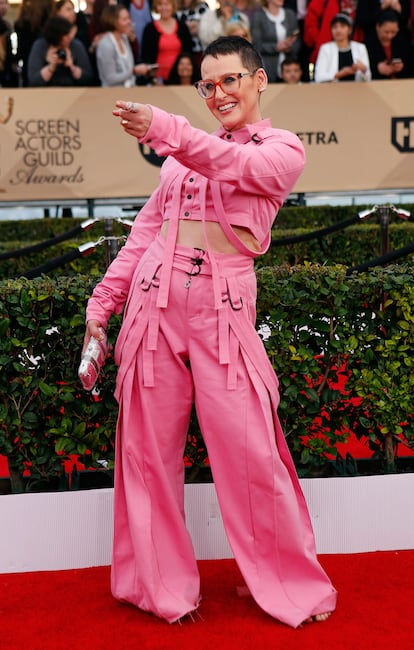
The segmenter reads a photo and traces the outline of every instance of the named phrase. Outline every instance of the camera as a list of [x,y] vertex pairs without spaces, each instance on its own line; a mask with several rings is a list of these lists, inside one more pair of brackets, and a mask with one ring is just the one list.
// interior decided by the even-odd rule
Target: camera
[[58,52],[57,53],[58,59],[62,61],[66,61],[66,52],[64,49],[60,49],[56,51]]

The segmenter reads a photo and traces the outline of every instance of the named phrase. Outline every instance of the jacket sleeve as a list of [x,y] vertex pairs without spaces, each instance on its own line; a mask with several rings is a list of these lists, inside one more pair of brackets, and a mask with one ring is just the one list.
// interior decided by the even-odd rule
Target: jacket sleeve
[[264,194],[271,197],[284,197],[289,194],[304,167],[305,159],[304,147],[296,135],[286,130],[268,129],[260,144],[237,144],[206,133],[205,131],[192,127],[185,117],[169,114],[159,108],[151,106],[153,117],[150,127],[146,135],[141,141],[150,144],[159,156],[170,155],[183,165],[198,172],[209,179],[229,183],[245,192],[261,196]]
[[320,28],[319,26],[323,10],[323,0],[310,0],[306,11],[306,15],[304,21],[304,43],[310,48],[314,48],[317,43]]
[[252,40],[254,45],[262,55],[271,56],[275,56],[275,62],[278,55],[276,49],[277,37],[274,27],[267,18],[263,10],[259,10],[252,15],[251,22],[251,26]]
[[354,61],[358,59],[366,66],[366,70],[364,74],[360,71],[357,71],[356,80],[361,81],[370,81],[372,78],[368,53],[366,46],[362,43],[353,42],[351,47],[355,47],[355,54],[353,54]]
[[[285,10],[286,19],[285,20],[285,24],[287,32],[287,36],[291,36],[294,32],[299,30],[299,25],[295,12],[287,8]],[[297,36],[296,40],[293,43],[290,51],[293,56],[298,57],[302,46],[302,41],[300,36]]]
[[261,53],[262,37],[263,35],[261,13],[263,10],[259,9],[254,12],[251,18],[251,30],[252,42],[255,48]]
[[111,313],[121,313],[127,298],[134,271],[143,254],[159,232],[162,224],[162,213],[160,207],[160,189],[158,188],[153,194],[136,217],[127,241],[107,270],[102,280],[95,288],[88,302],[86,312],[86,322],[91,319],[98,320],[105,329]]
[[335,61],[338,62],[338,56],[337,49],[333,50],[330,42],[322,45],[318,53],[315,65],[314,76],[315,83],[330,82],[334,80],[334,76],[338,70],[338,67],[333,60],[334,51],[336,55]]

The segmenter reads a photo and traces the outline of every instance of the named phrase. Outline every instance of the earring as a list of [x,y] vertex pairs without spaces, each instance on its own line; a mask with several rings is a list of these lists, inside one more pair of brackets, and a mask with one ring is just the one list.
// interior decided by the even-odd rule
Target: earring
[[259,88],[259,93],[260,93],[264,92],[265,88]]

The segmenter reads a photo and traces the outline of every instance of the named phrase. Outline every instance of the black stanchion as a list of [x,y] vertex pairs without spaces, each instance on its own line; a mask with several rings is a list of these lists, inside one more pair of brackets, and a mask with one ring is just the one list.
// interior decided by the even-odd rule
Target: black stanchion
[[354,272],[360,272],[376,266],[385,266],[391,262],[411,254],[414,250],[414,244],[410,244],[404,247],[391,252],[389,250],[389,225],[391,213],[395,213],[398,217],[408,221],[414,221],[410,212],[392,205],[387,204],[380,206],[374,206],[370,209],[359,213],[360,218],[363,219],[378,212],[380,217],[380,230],[381,256],[374,259],[353,267],[349,267],[347,271],[348,276]]
[[312,239],[322,238],[332,233],[346,228],[359,222],[359,215],[357,215],[341,222],[322,229],[301,235],[278,239],[271,242],[271,247],[278,247],[311,240]]
[[361,272],[366,270],[372,267],[379,266],[385,266],[390,263],[400,258],[405,257],[414,252],[414,242],[406,246],[386,254],[357,266],[347,268],[347,276],[351,275],[354,272]]
[[108,267],[115,258],[118,252],[118,246],[117,248],[116,238],[113,237],[113,219],[105,219],[104,223],[106,246],[106,252],[105,256],[106,262],[106,267]]
[[6,252],[0,254],[0,261],[18,257],[32,253],[35,253],[62,242],[78,236],[83,230],[87,230],[95,224],[99,220],[95,219],[90,219],[78,225],[66,232],[44,241],[24,248],[12,251]]
[[29,279],[33,279],[47,273],[52,270],[68,263],[82,256],[82,254],[78,248],[70,251],[64,255],[54,259],[50,260],[46,263],[31,270],[22,274],[22,276]]
[[[400,218],[410,221],[414,220],[409,212],[391,205],[376,206],[360,212],[355,216],[331,226],[307,234],[275,240],[271,242],[271,246],[284,246],[317,238],[323,250],[324,245],[323,238],[329,234],[346,228],[378,212],[380,216],[381,240],[381,256],[357,266],[348,268],[347,275],[368,269],[373,266],[383,265],[410,254],[414,251],[414,243],[390,253],[389,248],[389,219],[392,212],[396,213]],[[79,257],[91,252],[102,243],[106,242],[106,263],[107,267],[114,260],[118,252],[118,241],[127,237],[113,237],[113,219],[104,219],[105,227],[105,236],[101,237],[97,242],[84,244],[62,256],[49,261],[42,265],[23,274],[27,278],[33,278],[65,264]],[[39,244],[15,251],[1,254],[0,259],[7,259],[31,252],[36,252],[77,235],[82,230],[88,229],[100,219],[92,218],[67,232]],[[133,224],[132,220],[117,218],[118,222],[130,230]]]
[[381,256],[360,265],[348,268],[347,275],[354,273],[352,272],[362,271],[374,266],[381,266],[412,253],[414,249],[414,243],[392,252],[389,252],[389,222],[391,213],[394,213],[401,218],[408,221],[414,221],[411,213],[403,209],[390,205],[376,206],[359,212],[356,216],[322,229],[301,235],[278,239],[271,242],[271,246],[280,246],[289,245],[314,239],[318,239],[323,251],[323,237],[334,232],[344,229],[379,212],[380,220]]
[[47,273],[52,270],[60,267],[78,258],[91,253],[100,245],[109,241],[118,241],[125,238],[124,236],[120,237],[109,236],[109,237],[102,236],[97,242],[91,242],[85,243],[63,255],[57,258],[50,260],[44,264],[37,267],[26,272],[20,275],[29,279],[33,279]]
[[385,207],[379,207],[380,220],[381,238],[381,255],[386,255],[389,251],[389,226],[390,210],[386,205]]

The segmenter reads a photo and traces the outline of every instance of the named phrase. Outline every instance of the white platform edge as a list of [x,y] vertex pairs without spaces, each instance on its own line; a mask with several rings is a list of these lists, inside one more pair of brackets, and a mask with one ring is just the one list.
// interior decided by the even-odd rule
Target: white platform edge
[[[106,566],[110,564],[113,533],[113,489],[101,489],[75,492],[0,495],[0,573],[13,573]],[[342,478],[300,479],[309,509],[315,533],[317,552],[322,554],[370,552],[380,550],[401,550],[414,548],[414,510],[412,503],[414,492],[414,473],[396,475]],[[210,484],[186,484],[185,489],[186,515],[188,529],[192,538],[197,559],[218,559],[231,558],[232,554],[223,527],[214,486]]]

